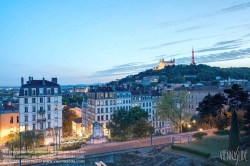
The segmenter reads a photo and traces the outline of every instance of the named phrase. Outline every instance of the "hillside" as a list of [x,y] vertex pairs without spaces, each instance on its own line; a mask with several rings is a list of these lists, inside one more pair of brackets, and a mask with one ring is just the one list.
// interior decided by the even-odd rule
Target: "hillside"
[[[223,79],[228,79],[229,77],[232,79],[245,79],[250,80],[250,68],[245,67],[237,68],[227,68],[213,67],[206,65],[200,64],[198,65],[178,65],[170,67],[166,67],[162,70],[152,70],[152,69],[141,72],[135,75],[127,76],[126,78],[122,78],[119,82],[119,84],[130,82],[134,82],[136,80],[140,80],[144,78],[142,77],[153,76],[160,76],[160,81],[166,81],[170,83],[182,83],[186,81],[191,81],[192,83],[205,82],[210,82],[212,84],[217,84],[216,77],[216,76],[220,76],[222,80]],[[191,77],[183,77],[186,75],[195,75],[196,77],[197,78]]]

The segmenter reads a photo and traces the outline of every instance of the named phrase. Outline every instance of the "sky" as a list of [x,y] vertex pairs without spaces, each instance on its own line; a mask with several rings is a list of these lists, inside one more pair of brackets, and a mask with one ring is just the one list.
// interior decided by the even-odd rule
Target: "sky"
[[26,82],[31,75],[35,79],[45,79],[49,80],[53,77],[58,77],[58,83],[62,85],[73,84],[80,84],[103,83],[122,78],[157,66],[158,61],[162,58],[166,61],[175,58],[177,64],[190,64],[192,47],[195,49],[195,63],[223,67],[250,67],[250,0],[229,0],[225,1],[211,0],[190,0],[186,1],[154,0],[56,0],[29,0],[23,1],[7,0],[0,3],[0,86],[20,86],[22,76]]

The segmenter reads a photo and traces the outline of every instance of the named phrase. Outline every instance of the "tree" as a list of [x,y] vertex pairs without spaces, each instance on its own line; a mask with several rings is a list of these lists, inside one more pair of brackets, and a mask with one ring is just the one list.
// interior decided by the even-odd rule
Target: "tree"
[[239,147],[240,140],[239,137],[239,130],[237,117],[236,110],[233,110],[231,120],[231,126],[229,136],[229,151],[233,151],[236,152],[238,147]]
[[162,120],[166,120],[168,118],[178,127],[180,132],[182,132],[182,123],[183,121],[187,121],[188,118],[190,118],[190,114],[186,113],[185,110],[188,104],[187,97],[187,91],[170,91],[168,92],[163,92],[163,95],[159,102],[157,103],[155,107],[157,111],[158,112],[154,115],[157,117]]
[[245,107],[246,107],[249,101],[249,94],[240,87],[240,85],[235,84],[229,89],[225,89],[224,92],[228,94],[228,97],[227,97],[229,101],[228,103],[230,107],[231,112],[233,110],[239,111],[238,110]]
[[67,136],[71,134],[72,130],[72,120],[78,118],[78,117],[75,111],[71,110],[70,109],[68,106],[65,106],[62,111],[62,115],[63,129],[63,136]]
[[224,104],[227,104],[227,100],[224,96],[220,94],[216,94],[212,96],[213,95],[209,94],[208,95],[204,97],[204,98],[199,104],[199,105],[196,110],[198,111],[198,114],[201,122],[204,123],[208,123],[208,125],[211,129],[212,127],[212,122],[215,117],[219,114],[220,114],[222,109],[224,106]]
[[137,107],[132,107],[129,111],[130,121],[131,119],[131,125],[134,125],[137,121],[141,119],[141,118],[146,119],[148,118],[148,112],[145,111],[140,108],[141,107],[135,106]]
[[111,119],[111,122],[107,123],[107,129],[111,130],[110,131],[111,137],[118,140],[122,141],[127,139],[127,134],[128,136],[130,131],[131,121],[132,121],[130,116],[129,111],[127,111],[123,109],[118,109],[120,110],[115,111]]
[[137,136],[138,138],[142,138],[145,137],[150,134],[150,128],[151,130],[150,126],[151,127],[150,123],[148,123],[144,118],[140,118],[142,119],[139,119],[133,127],[133,131],[132,129],[133,134]]
[[248,103],[248,104],[245,108],[244,117],[243,115],[244,120],[244,124],[248,126],[248,130],[250,130],[250,103]]
[[34,147],[36,145],[34,144],[36,141],[36,136],[35,132],[31,130],[28,130],[26,131],[21,134],[22,138],[22,144],[25,148],[27,154],[27,150],[28,148],[30,149]]
[[228,125],[228,123],[226,117],[223,115],[217,115],[215,119],[215,127],[219,130],[224,130]]

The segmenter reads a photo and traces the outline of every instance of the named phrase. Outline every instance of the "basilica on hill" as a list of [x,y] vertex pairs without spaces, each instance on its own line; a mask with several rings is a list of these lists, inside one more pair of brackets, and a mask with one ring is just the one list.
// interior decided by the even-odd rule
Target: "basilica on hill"
[[161,70],[165,68],[167,66],[171,66],[175,65],[175,59],[172,60],[172,59],[169,61],[164,61],[163,57],[162,59],[160,59],[159,63],[158,61],[158,66],[153,68],[153,70]]
[[[164,61],[163,57],[162,59],[160,59],[159,63],[158,61],[158,66],[153,68],[153,70],[161,70],[168,66],[174,66],[175,64],[175,59],[172,60],[172,59],[169,61]],[[194,50],[192,46],[192,56],[190,65],[196,65],[194,58]]]

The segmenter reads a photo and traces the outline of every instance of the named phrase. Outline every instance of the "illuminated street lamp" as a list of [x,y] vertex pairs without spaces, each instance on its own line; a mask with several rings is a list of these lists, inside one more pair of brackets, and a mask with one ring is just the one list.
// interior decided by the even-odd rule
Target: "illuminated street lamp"
[[11,140],[12,144],[11,142],[12,155],[13,157],[13,136],[14,138],[13,128],[10,128],[10,132],[12,133],[12,142]]
[[189,124],[188,123],[189,133],[190,131],[191,125]]
[[200,127],[199,131],[203,131],[202,127],[201,129]]
[[21,166],[21,165],[22,151],[21,153],[22,148],[21,135],[22,132],[25,131],[25,126],[24,125],[20,125],[19,128],[20,144],[20,151],[19,162],[19,166]]

